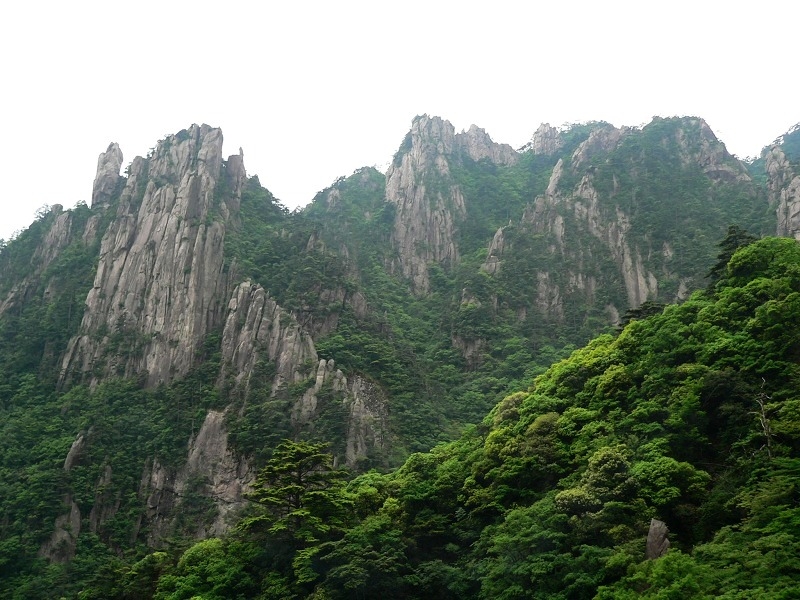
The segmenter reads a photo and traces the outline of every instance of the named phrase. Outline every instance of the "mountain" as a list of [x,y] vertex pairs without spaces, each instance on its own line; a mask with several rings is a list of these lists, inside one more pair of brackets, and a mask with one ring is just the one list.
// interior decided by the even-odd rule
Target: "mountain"
[[595,336],[714,284],[706,276],[718,261],[718,244],[735,224],[755,235],[796,236],[798,192],[797,130],[790,131],[748,165],[731,156],[701,118],[656,119],[643,128],[617,128],[602,122],[557,129],[543,124],[520,151],[494,141],[476,125],[459,134],[441,117],[417,116],[385,175],[367,167],[336,181],[301,211],[289,212],[257,179],[246,174],[242,153],[223,159],[221,130],[196,124],[160,141],[148,157],[136,157],[122,175],[123,151],[113,143],[99,157],[91,206],[53,207],[0,251],[0,373],[4,415],[3,470],[4,480],[3,589],[34,598],[46,593],[35,588],[55,572],[67,595],[83,576],[72,572],[185,540],[225,535],[245,508],[259,472],[283,439],[326,442],[334,464],[357,470],[397,468],[411,454],[454,439],[512,393],[528,387],[548,366]]

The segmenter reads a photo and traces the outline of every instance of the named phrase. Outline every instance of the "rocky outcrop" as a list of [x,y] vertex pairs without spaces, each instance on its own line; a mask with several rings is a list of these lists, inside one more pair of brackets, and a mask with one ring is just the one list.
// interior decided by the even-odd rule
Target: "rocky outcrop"
[[229,530],[233,523],[235,513],[245,505],[245,496],[254,477],[246,458],[235,455],[229,447],[224,412],[212,410],[208,412],[197,434],[189,440],[187,455],[180,469],[168,468],[157,459],[146,461],[139,488],[139,495],[145,506],[136,534],[146,525],[147,543],[150,547],[160,547],[164,539],[174,532],[178,520],[182,512],[197,510],[190,504],[198,497],[206,497],[214,510],[204,509],[202,517],[192,520],[192,530],[184,532],[199,539],[222,535]]
[[668,537],[669,529],[663,521],[653,518],[651,521],[648,533],[646,545],[646,559],[651,560],[659,558],[665,555],[670,547],[670,543]]
[[[205,125],[193,127],[165,138],[147,159],[137,158],[131,163],[128,180],[120,198],[115,218],[103,237],[94,284],[86,299],[86,308],[79,334],[71,340],[62,362],[62,382],[89,377],[93,382],[111,374],[140,378],[149,386],[165,383],[187,372],[192,365],[195,353],[206,334],[221,323],[228,298],[229,285],[222,271],[225,227],[233,211],[237,210],[244,173],[240,158],[229,159],[231,168],[223,175],[222,131]],[[223,177],[228,178],[224,197],[217,188]],[[101,170],[110,162],[101,160]],[[104,171],[97,177],[106,182]]]
[[744,164],[729,153],[724,145],[715,135],[705,120],[697,118],[685,118],[675,134],[682,161],[687,165],[694,164],[700,166],[709,178],[718,182],[750,182],[751,178]]
[[[580,264],[590,265],[588,238],[568,239],[565,218],[569,215],[576,228],[594,238],[615,263],[625,288],[628,306],[636,306],[658,293],[658,283],[654,275],[645,268],[640,251],[629,244],[630,219],[626,212],[612,200],[612,206],[603,206],[605,200],[597,190],[590,165],[593,156],[614,150],[631,129],[618,129],[604,123],[589,134],[572,155],[569,167],[560,158],[554,168],[544,195],[539,197],[525,212],[521,223],[534,233],[546,235],[551,241],[551,252],[559,252],[564,263],[573,266],[559,285],[549,273],[540,271],[537,276],[536,298],[535,305],[547,317],[559,321],[564,317],[564,298],[576,292],[582,295],[587,303],[592,303],[596,284],[592,273],[582,272]],[[571,173],[583,173],[574,188],[565,188],[561,181],[566,177],[568,168]],[[618,313],[620,308],[612,305],[611,310]]]
[[459,256],[456,240],[456,228],[466,215],[463,195],[451,176],[448,158],[452,156],[455,145],[454,127],[448,122],[436,117],[421,116],[415,119],[412,125],[409,150],[397,158],[387,172],[386,201],[397,207],[391,241],[397,255],[394,268],[411,281],[413,291],[424,294],[429,288],[428,263],[435,262],[450,267],[457,263]]
[[197,434],[190,442],[187,460],[177,474],[175,485],[175,494],[179,499],[184,497],[191,482],[199,481],[203,487],[202,492],[213,500],[217,510],[213,521],[202,530],[196,533],[196,537],[206,537],[224,534],[230,528],[229,516],[244,504],[243,495],[249,488],[252,478],[248,463],[244,458],[235,456],[228,445],[228,437],[224,422],[224,412],[210,410]]
[[116,193],[118,184],[120,180],[120,171],[123,160],[123,155],[118,143],[111,143],[106,151],[99,155],[97,166],[97,171],[93,186],[91,206],[94,208],[107,207]]
[[39,286],[41,276],[44,272],[72,241],[73,231],[71,211],[64,212],[62,205],[56,204],[49,208],[49,213],[45,218],[51,219],[51,224],[46,232],[42,241],[35,249],[29,266],[29,272],[21,281],[17,281],[6,293],[4,297],[0,297],[0,316],[15,308],[22,308],[33,296]]
[[[81,515],[78,505],[74,500],[71,493],[66,493],[63,499],[63,503],[67,510],[64,514],[58,516],[55,521],[53,532],[48,540],[43,543],[39,551],[40,555],[53,562],[64,563],[70,561],[75,555],[77,540],[81,530]],[[86,448],[86,437],[82,432],[75,439],[68,452],[63,465],[64,472],[68,473],[79,461]]]
[[[758,194],[744,165],[729,153],[703,120],[694,118],[658,119],[643,129],[597,124],[571,156],[558,158],[545,191],[524,210],[519,230],[505,244],[503,253],[513,256],[515,236],[524,235],[535,237],[539,256],[546,253],[559,268],[554,271],[545,264],[538,270],[532,305],[550,319],[561,320],[567,313],[566,304],[593,306],[596,299],[604,297],[602,313],[616,317],[626,309],[639,306],[646,300],[676,301],[685,298],[698,283],[695,273],[685,269],[684,257],[689,246],[693,252],[695,244],[691,236],[675,244],[674,236],[681,234],[679,222],[697,226],[687,214],[681,214],[684,198],[688,211],[712,216],[732,211],[728,205],[709,209],[708,204],[720,201],[732,184],[741,190],[738,202],[749,211]],[[775,175],[774,201],[786,232],[793,217],[790,200],[796,193],[788,173],[777,152],[771,152],[766,161]],[[556,131],[543,125],[528,148],[545,154],[555,148]],[[706,178],[708,198],[701,201],[688,195],[681,178],[697,183],[698,175]],[[653,173],[671,172],[677,179],[672,199],[669,187],[653,188]],[[482,268],[489,273],[500,273],[496,251],[491,250]],[[675,202],[674,216],[653,199],[659,198],[658,203]],[[671,234],[656,230],[666,222],[676,228]]]
[[501,260],[505,247],[505,238],[502,226],[496,231],[488,248],[487,257],[481,267],[482,270],[490,274],[495,274],[499,271]]
[[455,135],[455,148],[474,161],[486,160],[497,165],[512,165],[518,162],[519,157],[516,151],[508,144],[499,144],[494,142],[485,130],[473,124],[467,131]]
[[389,422],[388,399],[385,394],[377,384],[361,376],[355,375],[343,382],[343,386],[346,391],[346,398],[349,405],[345,454],[346,463],[351,466],[357,465],[360,460],[372,454],[381,454],[387,450],[389,438]]
[[484,130],[473,125],[468,131],[457,134],[450,122],[425,115],[415,119],[404,144],[386,174],[386,201],[397,207],[391,241],[397,255],[392,268],[410,280],[414,291],[423,294],[429,289],[428,264],[437,263],[447,268],[454,266],[459,260],[457,232],[467,213],[463,194],[452,175],[451,164],[467,158],[473,161],[487,160],[498,165],[510,165],[517,162],[519,156],[509,145],[494,143]]
[[775,207],[777,219],[776,235],[790,237],[800,240],[800,174],[790,162],[779,145],[774,145],[764,151],[763,155],[767,177],[767,187],[770,204]]
[[233,373],[235,386],[245,390],[249,387],[252,374],[260,361],[274,364],[275,375],[271,384],[271,395],[286,393],[287,387],[309,381],[308,386],[295,401],[291,411],[292,426],[301,429],[313,423],[321,408],[320,395],[324,388],[331,392],[327,401],[340,402],[347,414],[346,461],[351,466],[371,453],[382,450],[388,428],[388,400],[378,387],[363,377],[355,376],[349,381],[331,359],[319,359],[310,333],[301,327],[294,315],[283,309],[258,285],[246,281],[237,287],[230,301],[222,337],[223,374]]
[[537,155],[544,155],[548,156],[556,154],[564,145],[564,141],[559,130],[548,123],[542,123],[533,135],[531,140],[523,149],[523,151],[530,151]]
[[318,358],[311,336],[302,329],[292,314],[282,309],[261,286],[244,281],[236,288],[228,306],[228,312],[222,336],[222,355],[224,363],[234,374],[237,385],[247,386],[256,364],[261,360],[274,363],[276,372],[272,387],[272,394],[288,385],[301,382],[310,376],[309,364],[317,364]]

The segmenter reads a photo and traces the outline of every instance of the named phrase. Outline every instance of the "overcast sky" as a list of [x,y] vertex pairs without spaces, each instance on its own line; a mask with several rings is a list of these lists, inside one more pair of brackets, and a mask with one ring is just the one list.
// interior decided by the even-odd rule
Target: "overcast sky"
[[539,124],[605,120],[617,125],[642,125],[655,116],[693,115],[703,117],[730,151],[742,157],[759,154],[760,149],[800,120],[797,79],[795,29],[800,20],[800,4],[791,0],[751,3],[704,1],[569,1],[533,2],[367,1],[269,2],[138,0],[134,2],[42,1],[3,2],[0,12],[0,67],[2,126],[0,166],[0,239],[30,224],[38,207],[58,203],[70,208],[79,200],[89,201],[98,156],[112,140],[121,144],[125,166],[168,134],[200,122],[223,128],[226,156],[243,147],[246,167],[288,207],[303,206],[336,178],[368,165],[384,166],[398,148],[415,115],[425,113],[447,118],[459,131],[475,124],[487,130],[494,140],[518,147],[527,142]]

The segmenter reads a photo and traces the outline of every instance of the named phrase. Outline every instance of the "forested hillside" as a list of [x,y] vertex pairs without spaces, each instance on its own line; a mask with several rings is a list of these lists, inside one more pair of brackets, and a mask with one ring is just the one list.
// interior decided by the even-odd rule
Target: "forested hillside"
[[[5,598],[160,598],[428,598],[791,597],[796,569],[797,383],[800,250],[793,239],[800,189],[794,129],[748,166],[730,155],[700,118],[658,119],[640,129],[592,123],[557,129],[543,125],[523,150],[496,143],[478,127],[457,134],[446,120],[417,116],[386,174],[367,167],[334,182],[302,210],[290,212],[254,177],[246,176],[242,155],[221,158],[222,132],[203,124],[168,137],[121,173],[122,153],[114,143],[100,156],[92,206],[44,209],[34,224],[0,249],[0,399],[3,411],[0,588]],[[667,525],[670,549],[644,550],[652,519]]]

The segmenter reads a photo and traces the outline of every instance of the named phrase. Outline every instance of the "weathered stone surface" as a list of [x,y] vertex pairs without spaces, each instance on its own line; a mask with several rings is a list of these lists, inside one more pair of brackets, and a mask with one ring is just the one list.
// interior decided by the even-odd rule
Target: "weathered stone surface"
[[[684,164],[698,164],[713,181],[729,181],[749,182],[751,178],[744,164],[733,157],[727,150],[724,144],[720,142],[704,119],[684,119],[684,126],[676,130],[676,138]],[[689,134],[688,130],[696,130],[700,133]]]
[[228,446],[228,436],[224,424],[224,413],[219,411],[209,411],[197,435],[190,443],[187,461],[177,474],[174,489],[178,499],[184,498],[191,481],[204,481],[204,487],[201,491],[212,499],[217,509],[217,515],[209,525],[199,524],[200,528],[195,534],[198,538],[223,535],[231,525],[230,518],[244,503],[243,494],[248,490],[253,478],[246,460],[235,456]]
[[56,518],[54,526],[54,531],[50,538],[40,548],[39,555],[53,562],[64,563],[69,562],[75,555],[77,540],[81,530],[81,516],[79,508],[70,495],[67,495],[64,500],[65,505],[69,506],[69,512]]
[[508,144],[499,144],[494,142],[485,130],[473,124],[466,132],[455,134],[455,147],[475,161],[486,160],[498,165],[512,165],[518,162],[519,157],[516,151]]
[[[62,563],[70,561],[75,555],[77,540],[81,530],[81,516],[80,509],[69,492],[63,498],[63,504],[70,509],[55,519],[53,532],[48,540],[43,543],[39,551],[39,555],[53,562]],[[72,444],[65,458],[63,468],[65,472],[69,472],[78,461],[86,446],[86,436],[81,432]]]
[[542,123],[533,135],[530,143],[523,149],[532,151],[535,155],[553,155],[563,147],[564,142],[559,130],[548,123]]
[[61,204],[51,205],[48,217],[52,218],[52,222],[41,243],[35,249],[30,262],[30,271],[24,279],[16,283],[8,292],[4,298],[0,298],[0,316],[14,308],[20,308],[31,299],[38,289],[42,287],[48,289],[48,284],[43,285],[41,279],[45,272],[51,265],[73,241],[76,236],[86,235],[83,231],[75,231],[73,224],[73,214],[69,211],[64,211]]
[[228,312],[222,336],[222,355],[224,363],[233,369],[237,383],[246,385],[259,359],[275,363],[276,374],[273,384],[273,394],[281,387],[302,381],[309,377],[308,363],[317,363],[318,359],[311,336],[300,327],[293,315],[282,309],[261,286],[244,281],[236,288],[228,306]]
[[775,207],[777,219],[776,235],[790,237],[800,240],[800,176],[787,158],[780,146],[775,145],[764,151],[765,165],[767,176],[767,185],[770,204]]
[[379,386],[364,378],[356,375],[351,378],[349,383],[344,383],[347,391],[347,399],[350,405],[347,431],[346,450],[346,463],[351,466],[355,465],[370,453],[386,449],[388,445],[389,427],[388,400]]
[[392,237],[392,243],[397,252],[397,269],[410,280],[415,293],[425,293],[429,289],[428,263],[434,262],[449,266],[456,264],[459,258],[454,229],[465,216],[464,200],[460,189],[452,180],[448,159],[453,153],[455,142],[454,128],[449,122],[436,117],[421,116],[414,120],[410,134],[410,148],[387,171],[386,200],[397,207]]
[[336,402],[342,402],[348,413],[348,436],[345,442],[347,463],[352,466],[372,451],[382,449],[388,429],[388,401],[378,387],[362,378],[356,376],[350,383],[332,360],[320,359],[315,349],[312,337],[298,322],[294,315],[284,310],[258,285],[245,281],[237,287],[229,303],[222,340],[223,373],[233,372],[237,386],[247,389],[254,370],[259,361],[267,361],[274,364],[276,373],[271,385],[271,394],[276,394],[290,385],[310,380],[310,384],[293,406],[291,416],[293,425],[301,428],[312,422],[318,414],[319,405],[318,396],[324,385],[330,386]]
[[469,159],[475,161],[487,160],[498,165],[510,165],[517,162],[519,155],[509,145],[494,143],[485,130],[473,125],[465,132],[456,134],[452,124],[440,118],[425,115],[415,118],[405,143],[386,175],[386,201],[396,206],[395,220],[391,240],[398,257],[392,266],[411,282],[413,291],[422,295],[429,290],[428,267],[430,263],[437,263],[448,269],[459,262],[459,249],[456,241],[458,228],[466,216],[465,198],[451,175],[451,163]]
[[488,248],[487,257],[481,267],[482,270],[490,274],[496,274],[500,268],[501,258],[503,254],[505,246],[505,239],[502,226],[496,231]]
[[107,521],[115,516],[118,511],[121,504],[121,495],[119,489],[115,492],[111,491],[110,485],[112,481],[113,471],[111,464],[106,464],[102,474],[98,480],[95,487],[95,496],[93,505],[89,515],[89,529],[94,533],[103,533],[102,528]]
[[658,558],[664,555],[668,551],[670,544],[668,537],[669,530],[664,522],[653,518],[651,521],[646,544],[646,558],[649,560]]
[[98,159],[96,176],[94,181],[92,194],[91,207],[96,208],[108,206],[117,189],[117,186],[120,179],[120,171],[123,160],[123,155],[118,143],[111,143],[108,147],[106,151],[100,154]]
[[[566,173],[564,161],[559,159],[553,171],[544,195],[539,197],[526,209],[521,222],[535,234],[543,234],[553,241],[551,252],[565,256],[572,255],[570,262],[578,265],[588,259],[580,241],[567,239],[564,214],[571,213],[580,229],[600,241],[611,255],[624,284],[629,306],[636,306],[658,293],[658,282],[654,274],[646,270],[639,249],[630,247],[628,236],[631,227],[628,215],[617,205],[612,209],[601,207],[601,199],[594,185],[592,171],[585,172],[573,189],[563,189],[562,181]],[[568,284],[563,289],[544,271],[537,275],[537,291],[536,306],[547,318],[562,319],[564,314],[563,300],[566,296],[577,291],[583,295],[588,303],[593,302],[597,283],[593,273],[569,271]],[[573,153],[570,168],[573,172],[589,164],[593,154],[612,151],[631,130],[627,128],[619,129],[609,125],[600,125]],[[618,314],[620,308],[609,305],[610,314]]]
[[[71,340],[62,362],[62,382],[85,378],[90,372],[92,381],[111,375],[138,376],[151,386],[167,382],[187,372],[205,335],[222,321],[229,285],[222,272],[225,225],[233,208],[238,207],[238,197],[217,198],[215,192],[223,164],[221,131],[206,125],[193,127],[163,139],[149,159],[136,158],[131,164],[130,174],[119,201],[116,217],[103,237],[94,285],[86,300],[86,309],[79,334]],[[245,171],[237,158],[231,170],[238,179],[228,189],[240,190]]]

